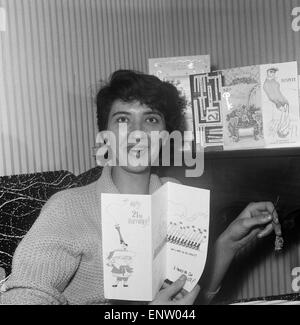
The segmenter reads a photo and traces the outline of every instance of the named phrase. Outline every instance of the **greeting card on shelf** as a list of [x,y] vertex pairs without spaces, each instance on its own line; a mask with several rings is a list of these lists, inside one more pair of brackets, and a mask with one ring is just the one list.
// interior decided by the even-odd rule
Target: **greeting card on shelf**
[[225,87],[223,87],[222,104],[222,109],[224,125],[224,150],[244,149],[255,148],[261,148],[265,146],[263,127],[263,123],[261,99],[260,72],[260,68],[258,65],[241,68],[236,68],[223,71],[224,81]]
[[300,123],[299,104],[297,62],[285,62],[287,63],[272,64],[235,68],[222,71],[224,83],[222,99],[222,110],[224,125],[223,131],[224,135],[224,149],[228,150],[254,148],[276,148],[283,147],[300,146]]
[[210,55],[198,55],[196,56],[182,56],[176,57],[154,58],[149,59],[149,73],[156,76],[162,80],[172,82],[181,92],[185,96],[187,103],[185,111],[185,130],[190,132],[191,136],[186,139],[192,141],[194,132],[193,119],[192,107],[191,102],[191,95],[190,86],[189,75],[194,74],[205,73],[210,72]]
[[187,277],[187,281],[184,287],[188,291],[192,290],[200,278],[206,262],[209,232],[209,221],[210,191],[174,183],[168,182],[151,195],[101,194],[102,237],[104,282],[104,295],[108,299],[143,301],[152,301],[155,297],[165,280],[175,281],[184,273]]
[[300,121],[298,85],[298,69],[297,62],[289,62],[287,63],[260,65],[260,73],[262,89],[261,94],[263,113],[263,121],[266,147],[270,148],[300,146]]
[[223,144],[222,116],[221,112],[222,94],[222,77],[221,72],[212,72],[210,73],[190,75],[190,82],[194,128],[194,136],[196,140],[196,143],[201,143],[203,147],[218,146],[222,146]]

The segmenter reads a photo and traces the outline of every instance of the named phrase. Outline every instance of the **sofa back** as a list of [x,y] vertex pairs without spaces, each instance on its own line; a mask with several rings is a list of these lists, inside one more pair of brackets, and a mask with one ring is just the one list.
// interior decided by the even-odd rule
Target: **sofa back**
[[21,240],[34,223],[46,201],[54,194],[62,190],[85,185],[93,182],[99,178],[102,170],[101,167],[96,167],[78,176],[76,176],[68,171],[63,170],[59,171],[44,172],[0,177],[0,268],[4,269],[6,275],[10,274],[13,255],[17,246]]

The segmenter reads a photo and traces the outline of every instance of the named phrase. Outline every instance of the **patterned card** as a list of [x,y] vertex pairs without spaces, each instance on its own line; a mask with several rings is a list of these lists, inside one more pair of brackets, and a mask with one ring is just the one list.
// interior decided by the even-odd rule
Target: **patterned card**
[[204,147],[211,146],[221,146],[223,143],[222,118],[221,108],[222,98],[222,76],[220,72],[214,72],[210,73],[190,75],[190,79],[191,95],[194,126],[194,132],[197,143],[201,142]]

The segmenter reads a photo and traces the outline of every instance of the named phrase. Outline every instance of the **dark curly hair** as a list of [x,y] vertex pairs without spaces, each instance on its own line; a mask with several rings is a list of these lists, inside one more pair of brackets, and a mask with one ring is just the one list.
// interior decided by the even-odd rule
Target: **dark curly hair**
[[162,81],[155,76],[131,70],[116,70],[111,76],[108,83],[101,88],[96,96],[97,112],[97,122],[99,131],[106,130],[110,111],[112,105],[115,100],[120,100],[126,102],[138,101],[142,104],[146,105],[150,108],[158,111],[163,114],[166,125],[166,130],[170,133],[175,130],[183,131],[183,125],[184,121],[183,116],[183,112],[186,105],[186,101],[184,96],[182,96],[174,85],[168,82]]

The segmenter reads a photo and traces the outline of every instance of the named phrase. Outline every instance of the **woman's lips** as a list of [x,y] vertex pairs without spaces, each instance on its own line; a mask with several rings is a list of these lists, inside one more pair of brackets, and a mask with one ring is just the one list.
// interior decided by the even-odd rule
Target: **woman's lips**
[[148,149],[148,147],[140,147],[132,146],[128,146],[128,148],[127,149],[129,154],[132,154],[136,156],[136,158],[140,158],[140,156],[144,154]]
[[130,151],[141,151],[149,149],[147,148],[149,147],[142,146],[138,147],[140,146],[128,146],[127,149],[128,153]]

